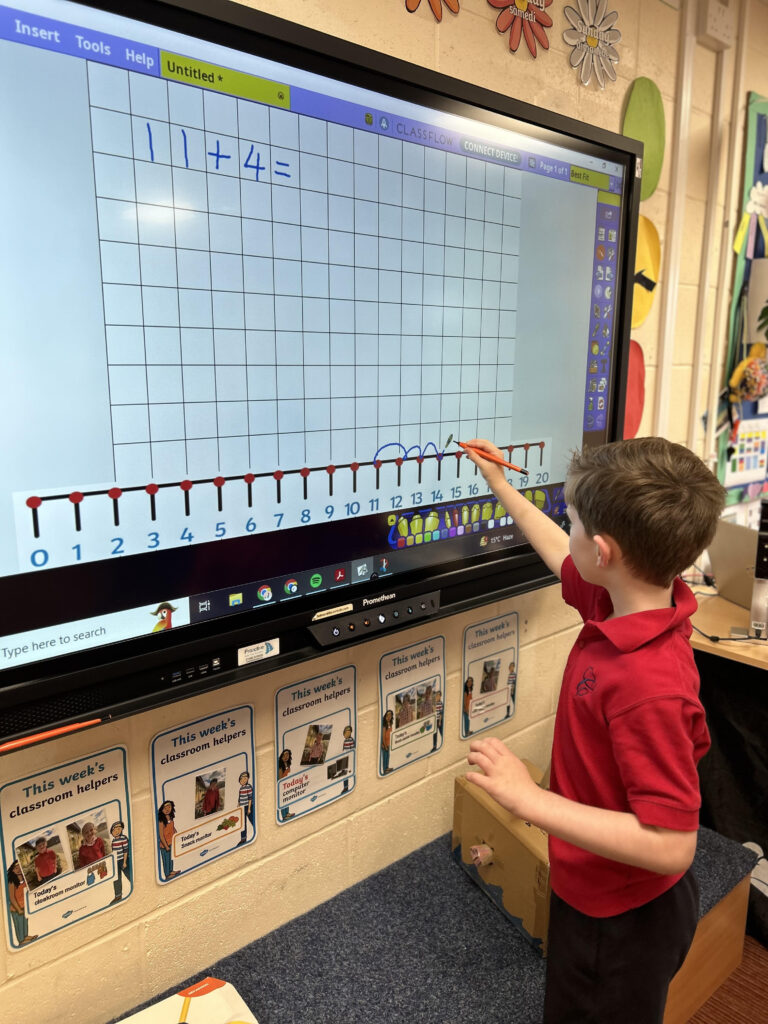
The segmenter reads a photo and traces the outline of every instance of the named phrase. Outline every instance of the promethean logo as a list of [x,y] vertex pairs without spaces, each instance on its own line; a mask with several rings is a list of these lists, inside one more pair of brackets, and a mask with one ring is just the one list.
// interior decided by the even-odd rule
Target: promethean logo
[[386,601],[394,600],[397,596],[396,593],[390,593],[371,599],[363,599],[362,604],[363,607],[374,605]]

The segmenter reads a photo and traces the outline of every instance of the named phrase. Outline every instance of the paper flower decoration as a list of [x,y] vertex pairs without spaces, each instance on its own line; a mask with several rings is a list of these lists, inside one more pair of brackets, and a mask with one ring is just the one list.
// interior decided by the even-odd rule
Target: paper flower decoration
[[605,78],[616,81],[616,73],[613,66],[620,58],[614,44],[621,40],[621,32],[613,27],[618,19],[618,11],[606,12],[607,0],[577,0],[578,10],[568,6],[564,7],[564,13],[571,27],[563,33],[564,42],[573,47],[570,57],[570,65],[575,68],[580,67],[580,80],[585,86],[590,82],[593,71],[601,88],[605,88]]
[[[430,7],[435,18],[439,23],[442,19],[442,3],[444,2],[452,13],[458,14],[460,9],[459,0],[428,0]],[[405,0],[405,5],[408,12],[412,13],[416,11],[420,5],[421,0]]]
[[509,0],[487,0],[493,8],[501,9],[496,21],[496,29],[502,34],[510,30],[509,47],[512,52],[516,52],[523,36],[531,56],[535,58],[537,54],[537,42],[545,49],[549,49],[549,42],[545,29],[551,27],[553,23],[551,18],[544,9],[552,4],[552,0],[514,0],[510,5]]

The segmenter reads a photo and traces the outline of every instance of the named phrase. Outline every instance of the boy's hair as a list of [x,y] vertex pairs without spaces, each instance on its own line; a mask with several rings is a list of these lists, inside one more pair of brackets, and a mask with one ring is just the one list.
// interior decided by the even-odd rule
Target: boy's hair
[[588,536],[607,534],[618,543],[627,566],[636,576],[654,585],[669,586],[675,576],[691,565],[713,538],[725,499],[725,490],[704,463],[687,448],[660,437],[645,437],[616,442],[574,453],[567,474],[564,492],[566,502],[574,507]]

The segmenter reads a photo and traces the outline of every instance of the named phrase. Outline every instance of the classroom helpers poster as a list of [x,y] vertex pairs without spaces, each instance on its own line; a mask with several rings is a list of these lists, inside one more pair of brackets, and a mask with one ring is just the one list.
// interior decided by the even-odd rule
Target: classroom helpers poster
[[350,793],[355,786],[356,766],[356,671],[354,666],[348,666],[283,687],[276,693],[276,814],[278,824],[282,824],[326,805]]
[[518,613],[512,612],[465,628],[462,679],[460,738],[465,739],[475,733],[491,728],[514,714],[515,707],[518,661]]
[[442,747],[445,680],[444,636],[437,636],[386,654],[380,660],[380,707],[381,711],[378,772],[381,777],[435,752]]
[[157,848],[157,879],[162,885],[253,841],[257,833],[255,809],[256,803],[254,763],[253,712],[249,705],[212,714],[158,734],[151,743],[151,763]]
[[0,787],[0,831],[7,943],[12,951],[24,949],[31,943],[120,903],[131,895],[133,888],[130,811],[125,747],[116,747],[50,768]]

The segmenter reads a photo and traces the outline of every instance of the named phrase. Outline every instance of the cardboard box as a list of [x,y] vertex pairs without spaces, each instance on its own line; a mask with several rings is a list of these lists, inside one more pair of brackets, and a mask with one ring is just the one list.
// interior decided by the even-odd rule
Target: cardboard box
[[124,1019],[123,1024],[200,1024],[259,1024],[231,983],[209,977],[187,988]]
[[[534,947],[546,956],[550,897],[548,839],[546,832],[514,816],[478,787],[460,777],[455,780],[454,817],[452,848],[455,859]],[[471,852],[474,847],[490,848],[490,861],[476,866]],[[534,780],[540,784],[544,773],[528,762],[524,762]]]

